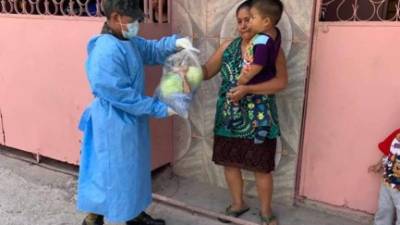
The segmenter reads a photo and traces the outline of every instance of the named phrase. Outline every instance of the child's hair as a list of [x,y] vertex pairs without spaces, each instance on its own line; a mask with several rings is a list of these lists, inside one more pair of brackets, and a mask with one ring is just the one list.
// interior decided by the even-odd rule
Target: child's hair
[[270,17],[272,21],[275,25],[280,21],[284,8],[284,6],[281,0],[253,0],[252,3],[252,7],[256,8],[264,17]]
[[128,16],[136,19],[140,19],[142,18],[139,18],[143,16],[143,12],[141,12],[139,2],[138,0],[103,0],[102,4],[104,13],[108,20],[113,12],[117,12],[119,14],[124,16]]
[[252,0],[247,0],[243,2],[237,7],[236,11],[236,15],[238,15],[238,14],[241,9],[248,8],[250,9],[252,5]]

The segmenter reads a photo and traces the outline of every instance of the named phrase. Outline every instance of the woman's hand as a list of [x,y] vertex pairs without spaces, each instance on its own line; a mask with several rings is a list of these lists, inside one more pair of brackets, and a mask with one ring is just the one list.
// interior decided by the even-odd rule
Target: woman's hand
[[240,85],[231,89],[228,94],[228,98],[235,103],[240,101],[244,96],[248,94],[248,87],[245,85]]
[[224,52],[231,42],[232,41],[225,41],[218,49],[209,59],[207,62],[207,63],[202,66],[203,70],[204,77],[203,78],[204,80],[208,80],[212,78],[220,71],[222,63],[223,54]]

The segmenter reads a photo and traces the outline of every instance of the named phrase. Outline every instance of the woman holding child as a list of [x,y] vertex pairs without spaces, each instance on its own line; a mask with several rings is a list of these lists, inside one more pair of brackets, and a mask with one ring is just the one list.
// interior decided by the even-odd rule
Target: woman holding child
[[[252,170],[255,174],[258,195],[260,202],[260,218],[263,225],[277,225],[277,220],[272,211],[271,205],[273,185],[272,172],[275,167],[274,161],[275,157],[277,138],[280,135],[276,103],[274,94],[287,86],[287,79],[286,62],[283,52],[280,48],[280,32],[275,26],[279,20],[283,10],[283,4],[278,0],[254,0],[243,2],[238,8],[236,14],[238,29],[240,36],[232,41],[223,43],[204,66],[205,79],[210,79],[221,71],[222,81],[218,95],[214,134],[214,145],[213,160],[216,164],[224,166],[225,177],[232,197],[232,204],[225,210],[227,215],[238,217],[250,209],[243,200],[243,180],[240,169]],[[254,61],[247,65],[243,62],[249,51],[249,46],[254,46],[258,48],[254,52]],[[247,77],[246,82],[239,82],[239,78]],[[267,28],[261,32],[260,28]]]

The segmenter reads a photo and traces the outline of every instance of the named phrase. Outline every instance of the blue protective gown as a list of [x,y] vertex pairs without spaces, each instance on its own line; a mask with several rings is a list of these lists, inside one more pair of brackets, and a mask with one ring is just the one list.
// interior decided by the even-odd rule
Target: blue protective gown
[[162,64],[168,56],[175,52],[176,37],[174,36],[164,38],[159,41],[151,41],[138,37],[128,40],[121,40],[109,34],[103,34],[90,40],[88,47],[88,58],[86,64],[86,70],[88,78],[94,97],[92,102],[83,113],[79,127],[85,133],[82,145],[79,176],[77,206],[79,210],[104,215],[108,221],[118,223],[132,219],[149,206],[151,202],[151,161],[149,128],[148,121],[150,116],[158,118],[167,117],[167,106],[158,100],[144,95],[145,89],[144,64]]

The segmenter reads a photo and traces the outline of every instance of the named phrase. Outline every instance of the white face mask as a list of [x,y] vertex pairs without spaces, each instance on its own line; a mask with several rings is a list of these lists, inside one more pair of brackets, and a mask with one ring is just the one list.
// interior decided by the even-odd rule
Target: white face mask
[[139,29],[139,23],[140,22],[136,21],[135,22],[127,24],[126,25],[128,30],[126,31],[123,29],[121,21],[120,23],[123,37],[127,39],[130,39],[138,35]]

